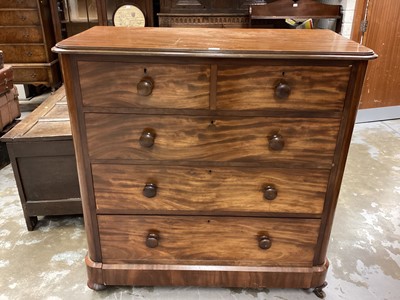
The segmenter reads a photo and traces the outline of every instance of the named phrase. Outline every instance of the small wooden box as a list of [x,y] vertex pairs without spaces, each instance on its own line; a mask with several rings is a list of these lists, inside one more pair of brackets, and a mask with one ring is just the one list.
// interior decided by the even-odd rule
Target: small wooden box
[[42,103],[38,108],[2,137],[2,141],[6,142],[15,177],[28,230],[33,230],[37,222],[37,216],[81,214],[82,212],[75,156],[64,89],[62,86],[57,92]]

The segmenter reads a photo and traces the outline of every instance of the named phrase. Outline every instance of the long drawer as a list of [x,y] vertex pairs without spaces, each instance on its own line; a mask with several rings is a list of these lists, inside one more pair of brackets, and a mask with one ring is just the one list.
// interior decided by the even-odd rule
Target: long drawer
[[29,26],[24,27],[16,26],[11,26],[9,27],[3,27],[0,31],[0,39],[1,43],[10,43],[14,44],[19,43],[43,43],[43,35],[42,30],[40,26]]
[[119,263],[184,264],[228,265],[267,266],[312,266],[313,257],[320,223],[320,219],[278,219],[256,218],[208,217],[173,216],[140,216],[98,215],[98,220],[103,263]]
[[47,62],[46,52],[45,45],[41,44],[15,44],[13,45],[10,44],[6,45],[2,45],[2,50],[6,59],[7,63],[42,63]]
[[[187,64],[183,65],[175,64],[128,63],[118,62],[90,62],[80,61],[78,65],[81,82],[82,100],[84,105],[89,106],[149,108],[165,108],[208,109],[209,105],[210,73],[210,67],[206,65],[197,65]],[[145,89],[146,85],[145,80],[150,80],[152,86],[150,95],[138,95],[138,84],[142,82]]]
[[0,26],[20,26],[37,25],[41,25],[38,11],[36,9],[28,10],[21,10],[15,9],[17,10],[0,10]]
[[342,111],[348,83],[350,71],[350,67],[298,66],[218,66],[217,93],[217,109],[226,110],[260,110],[271,109],[305,111],[327,111],[338,112]]
[[336,143],[336,138],[339,126],[340,119],[252,117],[223,117],[219,118],[157,115],[152,116],[144,115],[86,113],[85,118],[87,131],[89,154],[92,159],[128,159],[154,161],[164,160],[177,161],[251,162],[256,163],[268,162],[273,163],[286,163],[291,166],[302,164],[330,168]]
[[317,170],[277,169],[205,167],[186,167],[151,165],[132,165],[92,164],[92,169],[97,211],[101,213],[156,213],[171,214],[188,213],[193,214],[200,213],[226,213],[233,212],[246,214],[250,212],[261,213],[322,214],[325,192],[329,174],[329,170]]

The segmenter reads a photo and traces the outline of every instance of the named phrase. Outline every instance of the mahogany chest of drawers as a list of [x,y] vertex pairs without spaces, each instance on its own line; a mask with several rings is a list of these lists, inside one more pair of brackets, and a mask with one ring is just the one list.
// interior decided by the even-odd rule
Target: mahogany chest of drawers
[[61,55],[75,147],[89,249],[86,261],[90,288],[99,289],[107,285],[196,285],[201,286],[314,288],[323,286],[328,266],[326,255],[328,242],[367,61],[375,57],[375,53],[330,31],[223,29],[130,28],[95,27],[79,35],[60,42],[53,50]]
[[2,0],[0,3],[0,48],[4,53],[4,61],[8,64],[12,64],[14,71],[14,79],[15,83],[28,84],[43,84],[54,87],[58,85],[60,81],[60,73],[57,55],[51,52],[51,47],[55,45],[55,40],[50,10],[50,5],[49,0]]

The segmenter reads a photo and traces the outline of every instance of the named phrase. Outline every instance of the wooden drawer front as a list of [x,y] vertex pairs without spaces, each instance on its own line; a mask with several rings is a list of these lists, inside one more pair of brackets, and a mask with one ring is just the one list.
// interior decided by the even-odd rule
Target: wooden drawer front
[[[330,168],[334,151],[340,119],[313,119],[258,117],[230,117],[220,118],[202,117],[168,116],[157,115],[153,116],[122,114],[105,114],[87,113],[86,120],[89,154],[94,159],[132,159],[152,161],[165,160],[180,161],[184,160],[199,161],[233,162],[237,161],[259,163],[263,162],[280,163],[287,163],[292,166],[306,163],[312,166],[320,166]],[[282,151],[269,150],[269,140],[276,132],[281,136],[285,143]],[[148,148],[140,145],[139,138],[149,129],[156,135],[153,146]]]
[[[288,170],[276,169],[205,167],[201,168],[152,165],[111,165],[93,164],[92,168],[97,208],[99,213],[139,213],[143,212],[175,213],[218,212],[256,212],[322,214],[322,212],[329,172],[328,170],[304,170],[292,169]],[[264,191],[270,186],[268,197],[272,196],[274,190],[278,191],[276,198],[271,200],[264,198]],[[153,183],[156,187],[155,197],[144,196],[144,190],[151,191]]]
[[0,39],[1,43],[43,43],[43,37],[41,29],[39,26],[33,26],[31,27],[3,27],[0,31]]
[[38,11],[34,10],[0,10],[0,26],[6,26],[29,25],[41,25],[38,13]]
[[[98,220],[103,263],[131,263],[196,264],[216,264],[259,266],[311,266],[319,228],[320,220],[316,219],[279,219],[257,218],[207,217],[175,216],[121,216],[99,215]],[[159,237],[158,246],[154,248],[147,247],[146,243],[149,233],[157,233]],[[271,244],[270,249],[260,249],[259,238],[263,236],[269,237]]]
[[46,62],[47,58],[46,57],[45,49],[44,45],[2,45],[2,50],[6,59],[7,63],[27,63],[31,62],[35,63]]
[[36,8],[37,6],[37,1],[33,0],[1,0],[0,3],[0,8]]
[[[203,65],[144,64],[109,62],[78,62],[79,72],[82,79],[81,85],[83,104],[89,106],[118,107],[151,108],[168,108],[209,109],[209,91],[210,73],[209,66]],[[138,83],[145,77],[150,77],[154,83],[154,87],[150,96],[146,96],[138,95],[137,90]]]
[[49,80],[49,75],[50,67],[40,67],[38,68],[14,68],[14,81],[19,83],[30,82],[48,82]]
[[[268,109],[291,110],[314,111],[342,111],[350,72],[350,68],[346,67],[304,67],[256,66],[219,66],[218,70],[217,93],[217,108],[223,110],[241,110]],[[286,99],[279,99],[275,94],[276,87],[283,78],[291,89],[290,96]]]

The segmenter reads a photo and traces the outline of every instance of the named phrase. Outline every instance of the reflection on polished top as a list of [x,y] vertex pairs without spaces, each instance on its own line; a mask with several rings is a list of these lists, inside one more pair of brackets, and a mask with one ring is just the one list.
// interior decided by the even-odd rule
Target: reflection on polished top
[[204,28],[200,29],[190,28],[147,28],[107,27],[97,26],[60,42],[52,50],[57,52],[93,53],[94,50],[100,54],[115,53],[127,53],[145,54],[157,52],[161,55],[178,55],[182,51],[181,55],[187,55],[188,51],[203,57],[228,56],[232,54],[236,56],[241,53],[246,57],[277,58],[283,55],[287,58],[322,58],[327,59],[331,58],[370,59],[375,58],[376,54],[370,49],[353,41],[347,39],[329,30],[302,30],[280,29],[216,29]]

